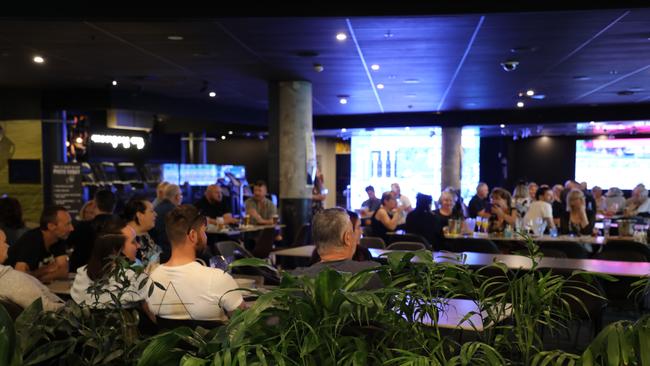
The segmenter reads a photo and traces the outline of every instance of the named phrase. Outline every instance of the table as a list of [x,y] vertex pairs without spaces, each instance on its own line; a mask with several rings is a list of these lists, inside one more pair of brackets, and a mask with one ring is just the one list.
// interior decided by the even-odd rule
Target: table
[[[71,280],[70,278],[63,280],[55,280],[45,286],[53,293],[59,295],[63,295],[70,296],[70,291],[74,281],[74,276]],[[73,275],[75,274],[70,274]]]
[[[532,237],[533,241],[538,243],[551,242],[568,242],[584,244],[601,245],[605,245],[607,240],[604,236],[599,236],[595,237],[591,236],[580,236],[560,235],[556,237],[553,237],[549,235],[543,235],[541,236]],[[524,242],[525,238],[520,235],[514,233],[512,237],[505,237],[501,235],[496,235],[484,233],[475,233],[471,234],[446,234],[445,239],[487,239],[493,241],[515,241]],[[617,239],[617,237],[610,237],[610,239]]]
[[206,229],[206,233],[211,234],[222,234],[230,236],[236,236],[242,233],[252,232],[259,231],[266,229],[274,228],[277,230],[281,228],[285,227],[285,225],[277,224],[279,225],[255,225],[241,226],[237,229],[231,229],[228,225],[226,229],[218,230],[216,225],[209,224]]
[[[465,299],[447,299],[440,310],[437,325],[439,328],[458,329],[469,331],[481,331],[494,325],[495,324],[483,324],[483,318],[487,316],[485,311],[481,312],[479,305],[476,301]],[[427,314],[419,321],[426,326],[434,326],[433,321]],[[512,312],[512,308],[507,303],[501,321],[510,316]],[[462,321],[465,316],[471,312],[475,313],[467,319]]]

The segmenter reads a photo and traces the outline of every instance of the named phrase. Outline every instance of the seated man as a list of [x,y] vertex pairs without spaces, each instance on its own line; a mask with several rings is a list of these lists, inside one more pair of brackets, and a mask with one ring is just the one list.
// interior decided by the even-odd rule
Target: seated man
[[46,311],[55,311],[64,305],[63,301],[35,278],[25,273],[15,270],[9,266],[1,265],[7,258],[8,246],[6,241],[4,232],[0,230],[0,300],[6,299],[18,305],[23,308],[27,307],[40,297],[42,299],[43,309]]
[[198,253],[203,252],[207,248],[206,225],[206,220],[193,205],[182,205],[171,211],[165,219],[167,235],[171,243],[172,249],[170,260],[157,267],[151,274],[150,279],[159,283],[166,289],[155,288],[152,294],[147,300],[150,311],[157,316],[165,319],[223,321],[227,320],[226,312],[231,312],[239,308],[246,308],[240,291],[231,291],[239,286],[231,276],[220,269],[206,267],[195,261]]
[[553,217],[552,203],[554,199],[554,193],[547,187],[541,187],[536,192],[536,201],[532,202],[523,220],[524,225],[531,225],[533,228],[533,223],[540,218],[547,222],[547,228],[551,229],[556,227]]
[[468,217],[473,218],[479,216],[485,218],[490,218],[490,213],[486,210],[489,204],[488,193],[489,195],[489,189],[487,184],[481,181],[476,188],[476,194],[471,199],[468,206]]
[[267,187],[265,181],[257,181],[254,187],[253,196],[245,201],[246,214],[250,216],[251,221],[250,223],[254,225],[269,225],[273,224],[273,216],[277,214],[277,207],[266,197],[267,191]]
[[207,217],[208,223],[216,225],[217,223],[217,218],[223,217],[223,223],[227,225],[233,223],[237,222],[237,220],[233,218],[231,213],[232,211],[229,202],[223,199],[223,196],[220,185],[214,184],[208,186],[202,198],[193,204],[198,208],[201,214]]
[[370,185],[365,188],[365,190],[368,196],[368,200],[364,201],[361,206],[361,213],[363,217],[368,217],[372,216],[375,212],[381,205],[381,200],[376,197],[374,186]]
[[75,223],[74,230],[70,235],[67,241],[67,246],[75,249],[70,257],[69,272],[76,273],[78,268],[87,264],[90,258],[97,233],[101,230],[105,223],[112,219],[117,200],[115,194],[109,190],[97,190],[94,196],[95,208],[96,214],[92,220],[88,221],[82,221]]
[[61,206],[53,206],[43,209],[40,220],[40,226],[25,233],[15,244],[10,247],[7,264],[19,271],[29,273],[44,283],[48,283],[56,279],[66,279],[68,272],[68,260],[65,241],[74,229],[71,217],[65,208]]
[[[298,275],[316,276],[319,272],[325,268],[330,268],[342,272],[346,272],[355,273],[368,268],[373,268],[380,265],[372,261],[354,261],[353,258],[360,235],[361,231],[359,229],[355,232],[353,225],[347,212],[340,207],[327,209],[316,214],[312,221],[312,237],[321,260],[309,267],[299,268],[293,271],[293,274]],[[383,287],[380,279],[377,275],[373,275],[366,287],[371,289]]]
[[165,222],[166,214],[170,212],[182,203],[183,196],[180,187],[175,184],[169,184],[164,187],[163,199],[154,209],[156,216],[154,228],[150,230],[149,234],[153,239],[153,241],[161,248],[160,261],[162,263],[166,262],[171,254],[171,249],[169,240],[166,233]]

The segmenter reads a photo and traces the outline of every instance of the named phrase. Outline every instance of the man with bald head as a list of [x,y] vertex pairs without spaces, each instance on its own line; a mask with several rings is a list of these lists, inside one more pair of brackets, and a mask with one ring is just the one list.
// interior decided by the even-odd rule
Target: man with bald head
[[212,184],[207,187],[203,197],[193,204],[199,210],[201,214],[207,217],[208,223],[217,225],[217,218],[222,217],[225,225],[237,222],[237,220],[232,217],[232,213],[231,206],[228,201],[223,199],[222,191],[220,186],[216,184]]

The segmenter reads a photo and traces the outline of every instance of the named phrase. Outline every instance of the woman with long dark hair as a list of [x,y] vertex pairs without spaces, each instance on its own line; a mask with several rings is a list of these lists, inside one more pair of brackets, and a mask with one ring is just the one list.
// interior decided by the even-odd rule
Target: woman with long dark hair
[[[79,304],[84,304],[90,307],[99,309],[112,308],[133,308],[142,306],[146,313],[149,313],[144,301],[147,296],[148,286],[140,286],[141,282],[146,280],[146,275],[137,273],[131,266],[136,260],[136,254],[139,246],[135,239],[136,234],[134,229],[117,220],[106,225],[103,232],[97,236],[88,264],[78,269],[71,291],[71,298]],[[122,267],[126,262],[127,266]]]

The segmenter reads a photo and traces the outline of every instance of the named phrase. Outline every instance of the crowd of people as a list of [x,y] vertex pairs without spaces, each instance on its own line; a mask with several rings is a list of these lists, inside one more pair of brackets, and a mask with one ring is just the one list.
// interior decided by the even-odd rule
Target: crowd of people
[[621,190],[615,187],[609,189],[605,195],[601,187],[595,186],[589,191],[586,183],[579,183],[573,180],[567,180],[564,185],[551,186],[532,182],[518,182],[512,194],[502,187],[495,187],[490,191],[486,183],[480,182],[477,186],[475,194],[466,206],[456,189],[449,187],[443,191],[433,207],[433,198],[429,195],[417,193],[415,210],[411,207],[409,199],[402,194],[397,183],[392,184],[391,191],[384,192],[378,199],[373,186],[365,187],[369,199],[364,201],[360,212],[367,220],[367,234],[374,237],[379,237],[387,241],[389,233],[399,230],[424,237],[434,249],[444,249],[444,232],[448,227],[450,219],[462,220],[466,218],[475,218],[479,221],[488,220],[487,231],[491,233],[501,233],[507,230],[526,229],[541,224],[548,230],[564,234],[591,235],[594,231],[596,214],[632,216],[650,216],[650,203],[647,190],[643,184],[639,184],[633,189],[630,197],[626,201]]

